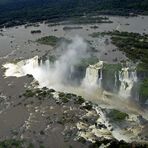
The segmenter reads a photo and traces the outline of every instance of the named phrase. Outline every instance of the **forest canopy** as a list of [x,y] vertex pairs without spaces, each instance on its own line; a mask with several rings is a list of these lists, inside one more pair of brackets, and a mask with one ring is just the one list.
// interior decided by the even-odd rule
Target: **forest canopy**
[[131,13],[136,14],[148,14],[148,0],[55,0],[5,0],[1,0],[0,3],[0,25],[4,24],[9,23],[10,27],[13,23],[18,25],[25,22],[35,22],[43,20],[55,20],[53,19],[59,20],[75,16],[80,16],[86,14],[100,14],[121,15],[127,15]]

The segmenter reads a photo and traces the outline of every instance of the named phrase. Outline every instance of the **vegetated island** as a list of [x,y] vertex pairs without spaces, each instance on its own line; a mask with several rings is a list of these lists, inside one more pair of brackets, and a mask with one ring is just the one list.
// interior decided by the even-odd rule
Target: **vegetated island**
[[40,44],[49,45],[54,47],[55,46],[59,44],[57,43],[64,42],[68,42],[68,43],[71,41],[62,37],[50,36],[44,36],[46,37],[42,37],[36,40],[36,42]]

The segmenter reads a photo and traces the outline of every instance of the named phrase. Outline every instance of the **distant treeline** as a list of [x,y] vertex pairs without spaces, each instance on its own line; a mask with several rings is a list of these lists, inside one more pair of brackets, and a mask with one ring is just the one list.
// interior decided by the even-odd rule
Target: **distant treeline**
[[87,14],[99,14],[120,15],[129,15],[130,13],[137,14],[148,14],[148,0],[1,0],[0,3],[0,25],[6,24],[8,26],[19,25],[26,22],[34,22],[44,20],[49,20],[53,21],[58,20],[63,20],[63,19],[75,16],[81,16]]

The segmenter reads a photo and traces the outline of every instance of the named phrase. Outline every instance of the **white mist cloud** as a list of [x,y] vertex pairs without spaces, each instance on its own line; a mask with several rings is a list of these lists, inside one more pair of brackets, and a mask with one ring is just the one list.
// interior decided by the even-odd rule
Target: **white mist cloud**
[[55,66],[53,70],[51,71],[53,72],[55,77],[60,77],[61,79],[65,79],[64,78],[67,74],[68,73],[68,69],[74,65],[82,59],[80,58],[82,58],[86,55],[87,45],[82,38],[81,38],[77,36],[78,37],[73,38],[72,43],[67,46],[67,49],[65,53],[55,62]]
[[[85,56],[86,54],[87,48],[87,44],[81,37],[77,36],[74,38],[73,38],[71,43],[66,46],[65,45],[66,49],[65,51],[54,64],[52,64],[51,66],[50,61],[47,60],[44,65],[39,66],[38,63],[38,58],[37,56],[31,59],[26,60],[19,62],[16,64],[5,64],[4,66],[7,70],[6,69],[5,75],[6,77],[10,76],[14,76],[19,77],[29,74],[33,75],[33,76],[39,83],[41,87],[44,86],[50,86],[54,88],[58,87],[62,87],[61,86],[65,79],[66,80],[68,74],[68,70],[74,65],[81,60],[81,58]],[[61,44],[61,48],[59,45],[58,49],[63,48]]]

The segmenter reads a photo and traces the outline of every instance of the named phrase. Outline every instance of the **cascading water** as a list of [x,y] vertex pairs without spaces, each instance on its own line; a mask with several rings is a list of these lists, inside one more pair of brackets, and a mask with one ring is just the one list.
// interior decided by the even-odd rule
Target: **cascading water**
[[[16,64],[6,64],[3,66],[7,69],[5,73],[5,76],[13,76],[20,77],[29,74],[33,75],[33,76],[39,83],[41,87],[48,86],[50,86],[54,88],[61,87],[61,85],[65,85],[64,80],[65,82],[69,81],[66,79],[71,78],[71,73],[74,71],[73,66],[68,67],[64,66],[62,67],[65,67],[62,72],[60,68],[61,66],[60,62],[58,62],[52,66],[52,65],[49,60],[45,60],[44,62],[36,56],[37,57],[35,57],[31,59],[21,61]],[[137,77],[136,70],[133,70],[128,68],[122,68],[120,72],[116,71],[115,74],[115,81],[113,85],[114,88],[120,91],[118,93],[122,98],[127,98],[131,97],[132,88],[137,81]],[[86,69],[85,77],[84,78],[81,84],[82,88],[97,89],[103,89],[102,82],[106,79],[103,75],[103,61],[99,61],[99,62],[93,65],[89,65]],[[117,87],[117,82],[118,82],[122,83],[118,86]],[[118,75],[119,72],[119,77]]]
[[91,88],[95,88],[99,86],[100,89],[101,87],[102,79],[102,75],[103,61],[101,61],[99,62],[94,65],[90,65],[87,67],[85,77],[82,83],[82,86]]
[[102,86],[102,82],[103,76],[102,67],[99,71],[99,78],[98,83],[100,89]]
[[114,84],[116,90],[117,87],[117,80],[118,82],[117,77],[117,72],[115,72],[114,76],[115,74],[115,83]]
[[38,56],[35,56],[34,58],[26,60],[21,61],[16,64],[12,63],[5,64],[4,67],[5,68],[8,70],[5,72],[5,76],[9,77],[10,76],[20,77],[24,76],[28,74],[32,74],[33,75],[35,71],[36,73],[35,69],[38,68]]
[[125,98],[129,98],[131,96],[131,92],[134,85],[137,81],[137,77],[136,70],[132,71],[130,71],[129,67],[125,67],[127,68],[122,68],[122,69],[119,73],[119,80],[121,83],[119,90],[119,95]]

